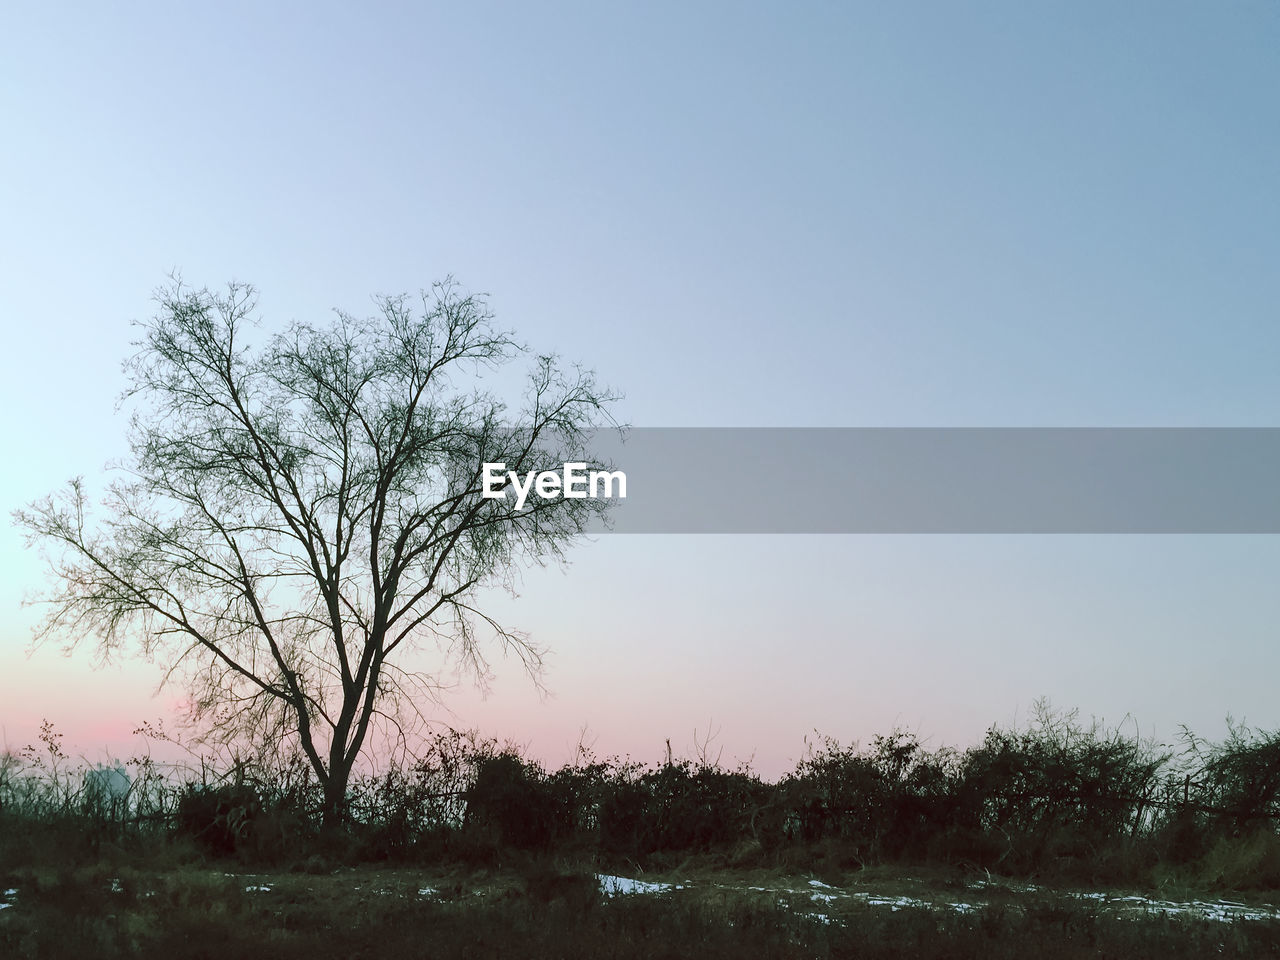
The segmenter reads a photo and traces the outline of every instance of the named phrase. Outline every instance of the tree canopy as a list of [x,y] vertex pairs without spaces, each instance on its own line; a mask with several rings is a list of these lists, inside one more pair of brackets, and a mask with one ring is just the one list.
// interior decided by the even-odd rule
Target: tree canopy
[[595,464],[587,447],[593,428],[615,424],[609,409],[617,398],[588,371],[537,355],[518,404],[510,406],[484,384],[528,351],[495,323],[484,299],[447,280],[416,297],[379,297],[375,315],[363,320],[341,312],[326,326],[297,323],[255,345],[256,293],[249,285],[232,283],[220,293],[175,282],[163,289],[127,369],[131,452],[105,494],[103,516],[94,522],[82,480],[15,513],[29,540],[47,546],[53,573],[48,612],[36,635],[93,644],[103,657],[134,643],[190,689],[193,715],[207,735],[232,739],[253,732],[302,749],[325,791],[327,823],[341,821],[349,776],[378,718],[397,725],[432,699],[439,676],[413,664],[413,653],[433,644],[452,662],[485,674],[485,641],[494,639],[536,674],[541,654],[527,635],[504,626],[482,609],[483,587],[510,581],[522,565],[560,559],[593,517],[608,511],[608,500],[533,497],[519,510],[513,500],[482,497],[482,463],[500,462],[517,471],[555,469],[572,460]]

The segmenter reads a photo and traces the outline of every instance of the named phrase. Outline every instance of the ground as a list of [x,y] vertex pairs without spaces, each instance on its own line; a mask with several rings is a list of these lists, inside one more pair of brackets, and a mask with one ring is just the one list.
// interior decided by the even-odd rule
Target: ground
[[1040,960],[1055,957],[1280,956],[1280,911],[1264,897],[1165,898],[1123,890],[1056,890],[996,878],[895,876],[867,871],[825,878],[765,871],[686,870],[654,875],[604,873],[553,863],[528,864],[520,869],[336,867],[315,862],[287,872],[244,871],[225,864],[166,869],[96,866],[70,870],[27,869],[5,875],[0,920],[0,955],[17,957],[112,956],[430,957],[867,956],[1022,956],[1033,946]]

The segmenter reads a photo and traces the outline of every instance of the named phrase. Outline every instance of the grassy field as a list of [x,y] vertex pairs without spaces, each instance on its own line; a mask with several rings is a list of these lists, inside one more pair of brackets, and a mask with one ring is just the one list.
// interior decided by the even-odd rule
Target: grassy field
[[532,861],[518,868],[493,870],[304,866],[288,872],[236,872],[231,865],[164,867],[99,863],[75,868],[21,868],[4,875],[9,907],[0,911],[0,955],[13,958],[62,957],[356,958],[765,957],[1042,957],[1280,957],[1280,920],[1216,920],[1178,913],[1134,911],[1057,891],[932,877],[926,881],[883,874],[838,885],[763,871],[735,873],[700,870],[644,879],[672,886],[661,892],[608,895],[595,872]]

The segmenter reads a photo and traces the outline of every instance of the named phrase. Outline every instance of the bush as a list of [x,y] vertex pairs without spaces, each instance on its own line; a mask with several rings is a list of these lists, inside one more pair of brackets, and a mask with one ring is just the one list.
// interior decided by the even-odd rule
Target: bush
[[262,804],[256,788],[247,783],[217,786],[189,785],[179,798],[174,823],[176,832],[191,839],[208,852],[216,856],[230,856],[247,848],[254,824],[262,814]]
[[[993,729],[967,752],[927,748],[915,734],[899,731],[850,748],[825,738],[787,775],[769,784],[744,767],[730,770],[705,761],[671,760],[656,766],[584,756],[552,773],[491,740],[449,731],[433,738],[421,759],[353,779],[349,792],[349,822],[339,836],[327,837],[324,862],[452,860],[480,866],[509,865],[552,850],[577,860],[626,861],[641,869],[679,864],[692,857],[753,867],[844,871],[883,864],[931,865],[1073,882],[1147,883],[1168,880],[1225,887],[1280,888],[1280,736],[1233,726],[1221,745],[1194,739],[1176,760],[1163,748],[1041,708],[1026,729]],[[173,835],[190,841],[180,851],[278,864],[313,853],[322,793],[305,758],[281,752],[274,758],[236,759],[222,784],[203,764],[202,782],[184,785],[181,773],[134,760],[130,804],[112,807],[85,793],[83,771],[70,764],[50,726],[40,736],[46,747],[0,756],[0,860],[80,862],[126,847],[137,850]]]
[[556,814],[554,799],[544,780],[541,770],[532,764],[527,766],[514,752],[505,752],[493,757],[487,757],[480,763],[475,781],[466,796],[465,830],[483,837],[498,845],[525,850],[546,848],[552,840]]

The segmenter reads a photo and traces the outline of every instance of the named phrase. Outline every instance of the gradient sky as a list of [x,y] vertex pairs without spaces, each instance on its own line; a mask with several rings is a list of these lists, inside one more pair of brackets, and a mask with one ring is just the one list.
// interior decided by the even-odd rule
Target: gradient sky
[[[197,285],[252,281],[268,324],[371,310],[370,295],[415,290],[451,272],[534,347],[587,363],[627,395],[618,414],[636,426],[1280,426],[1280,5],[1237,3],[452,5],[223,4],[9,4],[0,18],[0,321],[5,453],[0,505],[10,511],[81,473],[100,491],[103,463],[127,451],[116,400],[133,330],[171,269]],[[570,568],[530,571],[517,601],[495,597],[496,608],[553,650],[543,702],[513,664],[502,663],[488,699],[463,690],[441,719],[521,742],[553,764],[568,759],[583,727],[598,752],[658,760],[666,737],[684,754],[709,727],[725,761],[751,758],[770,775],[790,767],[815,729],[848,742],[904,725],[939,743],[970,744],[992,723],[1020,720],[1036,697],[1167,738],[1182,724],[1217,736],[1228,713],[1263,727],[1278,726],[1280,540],[1272,537],[613,537],[576,548]],[[37,558],[8,524],[0,534],[0,725],[11,748],[30,741],[46,716],[82,751],[129,752],[133,725],[168,713],[179,692],[152,699],[158,668],[130,660],[97,671],[48,647],[26,657],[32,613],[19,600],[44,582]]]

